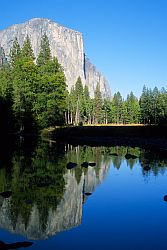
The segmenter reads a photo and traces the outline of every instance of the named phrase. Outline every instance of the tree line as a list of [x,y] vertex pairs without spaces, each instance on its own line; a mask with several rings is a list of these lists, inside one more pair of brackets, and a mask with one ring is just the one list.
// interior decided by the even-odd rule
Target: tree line
[[144,86],[142,93],[139,99],[131,92],[124,101],[119,91],[115,93],[111,99],[103,98],[100,89],[100,85],[98,82],[93,97],[90,96],[88,85],[83,85],[80,76],[69,92],[67,88],[65,75],[62,67],[56,58],[51,56],[51,51],[48,38],[45,33],[41,40],[40,51],[36,59],[34,55],[29,37],[27,36],[21,48],[16,37],[10,52],[8,62],[3,64],[0,68],[0,112],[1,120],[0,127],[1,131],[22,132],[28,133],[52,126],[59,125],[103,124],[113,123],[114,124],[130,124],[134,123],[155,124],[162,123],[167,121],[167,92],[163,87],[160,91],[156,86],[153,90]]
[[145,85],[143,88],[142,93],[139,99],[136,97],[132,91],[128,94],[126,100],[121,96],[120,92],[115,93],[111,99],[103,98],[100,90],[100,86],[98,83],[94,94],[94,98],[90,98],[88,88],[85,84],[84,88],[79,77],[75,85],[68,96],[66,116],[66,123],[69,124],[109,124],[158,124],[167,122],[167,92],[163,87],[160,91],[156,86],[154,89],[148,88]]

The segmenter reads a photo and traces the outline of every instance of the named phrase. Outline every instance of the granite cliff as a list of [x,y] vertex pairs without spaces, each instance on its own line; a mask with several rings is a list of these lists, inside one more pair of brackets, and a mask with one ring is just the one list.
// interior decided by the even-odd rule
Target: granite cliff
[[[57,57],[61,65],[63,66],[67,81],[68,88],[70,89],[75,83],[78,77],[80,76],[83,84],[88,86],[91,95],[92,97],[98,81],[100,83],[100,87],[103,97],[109,96],[110,98],[111,94],[109,84],[105,78],[85,56],[83,42],[82,34],[76,31],[62,26],[48,19],[40,18],[36,18],[21,24],[17,24],[10,27],[4,30],[0,30],[0,45],[4,50],[6,57],[8,57],[10,49],[13,43],[14,38],[17,37],[21,47],[27,34],[30,38],[35,56],[37,56],[39,52],[41,38],[45,32],[48,37],[50,44],[52,55],[53,56]],[[1,57],[1,50],[0,52],[0,59]]]
[[7,61],[6,57],[5,56],[4,50],[1,46],[0,48],[0,67],[6,63]]

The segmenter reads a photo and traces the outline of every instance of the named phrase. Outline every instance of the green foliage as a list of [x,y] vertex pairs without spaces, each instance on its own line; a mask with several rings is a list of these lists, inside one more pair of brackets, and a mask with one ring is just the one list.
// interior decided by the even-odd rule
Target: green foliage
[[155,87],[152,91],[144,86],[139,102],[131,91],[124,101],[119,91],[115,93],[112,100],[103,98],[100,89],[100,83],[97,84],[94,94],[94,98],[90,98],[89,91],[87,84],[83,86],[80,76],[74,85],[71,89],[69,94],[67,90],[66,81],[62,66],[58,62],[57,58],[52,58],[48,37],[44,34],[41,41],[41,48],[35,64],[35,59],[31,45],[30,38],[27,36],[21,49],[16,37],[10,52],[8,64],[2,64],[0,70],[0,102],[1,128],[2,130],[26,133],[31,133],[43,128],[57,125],[70,124],[80,125],[83,124],[107,124],[109,123],[124,124],[140,123],[149,124],[167,123],[167,93],[165,89],[159,90]]
[[[18,146],[7,159],[11,159],[9,163],[5,162],[4,168],[0,170],[0,177],[1,183],[0,188],[1,192],[4,190],[12,190],[12,194],[9,207],[10,211],[9,215],[10,215],[13,226],[15,228],[18,217],[21,217],[23,222],[26,226],[29,221],[33,207],[35,207],[39,210],[41,228],[44,230],[48,219],[48,213],[50,208],[56,210],[57,205],[59,204],[62,198],[64,193],[65,183],[64,177],[66,162],[62,157],[63,153],[54,146],[50,147],[48,143],[40,142],[33,145],[32,141],[27,143],[20,141]],[[7,163],[9,164],[11,169],[9,171]]]
[[34,111],[36,115],[37,122],[40,126],[42,128],[56,125],[57,124],[63,124],[64,122],[64,113],[66,109],[67,106],[66,101],[67,96],[66,83],[65,76],[64,74],[61,66],[56,58],[53,58],[45,64],[39,67],[39,87],[36,96],[36,102],[33,108]]
[[[12,190],[12,195],[8,201],[8,215],[14,229],[19,221],[21,220],[26,229],[29,224],[32,216],[32,211],[36,211],[37,221],[39,217],[39,229],[46,233],[47,223],[50,218],[49,213],[50,212],[56,213],[57,206],[62,202],[60,208],[65,212],[67,207],[63,207],[63,197],[65,198],[71,191],[68,180],[74,182],[74,188],[78,188],[80,192],[78,197],[82,198],[81,195],[88,189],[92,192],[96,187],[104,178],[106,176],[110,166],[119,169],[122,163],[125,167],[125,162],[130,168],[134,167],[136,163],[140,162],[141,166],[144,167],[149,164],[152,172],[155,176],[159,173],[163,173],[167,166],[167,160],[163,153],[155,150],[155,152],[135,147],[113,146],[115,147],[92,147],[82,146],[62,145],[52,144],[48,142],[40,141],[40,142],[32,140],[29,141],[8,141],[8,144],[1,144],[1,155],[0,162],[1,166],[0,171],[0,192],[8,190]],[[80,166],[84,161],[97,163],[95,168],[89,167],[86,169]],[[66,169],[66,164],[71,161],[78,164],[76,168],[69,170]],[[125,159],[126,153],[135,155],[137,159]],[[72,197],[74,197],[74,192],[71,192]],[[67,191],[65,197],[64,195],[65,191]],[[64,205],[68,205],[66,201]],[[12,148],[8,146],[11,144]]]
[[89,90],[87,85],[85,85],[83,93],[83,112],[84,122],[88,123],[89,125],[91,122],[91,107],[92,107],[91,103],[91,99],[89,94]]
[[113,99],[112,98],[111,111],[112,123],[114,123],[119,124],[123,122],[123,111],[122,113],[123,107],[123,102],[122,97],[120,93],[121,92],[117,92],[116,94],[115,92]]
[[100,90],[100,85],[98,82],[95,90],[94,99],[94,117],[95,123],[101,123],[103,119],[103,114],[102,110],[103,104],[102,96]]
[[142,94],[140,98],[140,102],[141,118],[141,122],[145,124],[158,124],[167,121],[167,110],[166,106],[167,102],[167,94],[164,88],[162,91],[159,91],[156,87],[152,90],[153,89],[149,89],[144,86],[143,89]]
[[81,79],[79,76],[75,84],[75,87],[72,87],[67,99],[68,107],[67,115],[68,119],[67,120],[67,124],[73,124],[77,125],[84,120],[85,109],[84,105],[85,105],[84,91]]
[[31,131],[35,125],[34,115],[32,111],[32,106],[34,101],[37,79],[37,67],[33,61],[33,57],[32,50],[29,38],[27,37],[19,54],[17,57],[17,59],[13,61],[12,74],[13,78],[12,82],[13,86],[13,104],[12,109],[15,117],[16,123],[16,130],[22,132],[22,131],[27,132],[31,132]]
[[[34,56],[29,37],[27,36],[21,49],[16,37],[13,43],[13,46],[10,51],[10,65],[4,65],[0,70],[0,96],[1,100],[0,105],[3,109],[3,113],[7,114],[7,118],[2,114],[4,125],[10,122],[9,116],[12,117],[12,122],[15,128],[15,131],[25,133],[30,133],[35,132],[37,128],[42,128],[64,123],[64,113],[66,109],[66,97],[67,99],[66,80],[62,67],[58,62],[57,58],[51,58],[49,43],[46,33],[41,40],[41,49],[37,61],[38,65],[35,64],[34,60]],[[9,113],[7,110],[8,107]]]
[[31,46],[31,42],[29,36],[27,36],[24,42],[22,50],[21,49],[21,54],[23,58],[29,60],[27,61],[31,60],[33,61],[35,59],[32,47]]
[[123,112],[126,112],[124,116],[125,117],[124,122],[124,123],[128,124],[132,124],[135,123],[135,124],[139,123],[140,119],[140,108],[138,100],[134,95],[132,91],[127,97],[127,98],[125,102],[125,111]]
[[111,100],[109,98],[105,98],[103,102],[103,107],[104,121],[105,124],[111,123],[112,119],[111,121]]
[[75,85],[75,97],[76,103],[75,118],[75,124],[79,125],[78,124],[80,123],[81,119],[83,119],[84,113],[83,115],[84,111],[83,108],[84,108],[83,106],[84,102],[83,91],[83,87],[82,82],[80,77],[78,77],[78,78]]
[[14,40],[12,48],[10,50],[10,56],[9,54],[10,59],[9,61],[11,65],[11,66],[15,66],[15,65],[17,61],[20,57],[21,53],[21,49],[19,44],[18,41],[17,36]]
[[41,43],[40,52],[37,59],[37,64],[38,66],[42,66],[48,63],[49,60],[50,62],[51,58],[51,52],[49,42],[49,40],[46,34],[46,33],[42,36]]

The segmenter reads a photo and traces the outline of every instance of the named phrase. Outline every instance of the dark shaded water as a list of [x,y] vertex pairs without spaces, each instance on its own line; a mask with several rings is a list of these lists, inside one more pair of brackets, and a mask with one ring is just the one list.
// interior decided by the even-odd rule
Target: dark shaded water
[[[155,151],[138,148],[124,147],[95,147],[64,145],[58,145],[53,142],[40,141],[40,142],[22,140],[12,142],[8,141],[8,145],[1,148],[0,159],[0,192],[9,191],[13,193],[7,193],[9,197],[5,199],[4,194],[0,195],[0,243],[0,249],[11,249],[25,247],[29,249],[128,249],[156,250],[167,249],[167,203],[163,200],[167,192],[167,151]],[[94,162],[97,166],[81,167],[82,162]],[[68,162],[78,163],[76,167],[70,170],[66,168]]]

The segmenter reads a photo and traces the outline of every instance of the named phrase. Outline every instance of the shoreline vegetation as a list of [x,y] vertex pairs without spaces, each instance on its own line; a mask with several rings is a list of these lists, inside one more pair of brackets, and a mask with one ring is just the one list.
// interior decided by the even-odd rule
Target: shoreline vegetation
[[[114,139],[118,143],[138,143],[149,144],[150,140],[154,140],[156,145],[158,140],[164,141],[160,144],[166,145],[165,141],[167,138],[166,134],[167,114],[167,92],[165,88],[158,90],[158,88],[150,89],[145,86],[139,99],[131,92],[124,101],[119,91],[115,93],[112,98],[102,96],[99,83],[97,85],[94,92],[94,96],[90,96],[88,85],[82,83],[80,75],[70,90],[68,89],[65,75],[62,67],[56,58],[52,58],[50,46],[48,37],[44,34],[41,40],[40,51],[36,59],[34,56],[30,38],[27,36],[21,48],[16,37],[11,48],[9,58],[4,64],[0,65],[0,114],[1,118],[0,129],[1,133],[12,134],[23,136],[40,135],[41,131],[57,140],[68,142],[76,141],[80,144],[89,144],[94,143],[109,144],[114,142]],[[59,125],[59,129],[52,130],[44,128],[52,128]]]
[[82,145],[99,146],[130,146],[138,146],[142,148],[148,147],[165,150],[167,154],[167,125],[141,125],[136,124],[126,125],[104,125],[100,126],[100,124],[92,126],[82,126],[62,127],[52,128],[43,130],[43,137],[47,137],[54,140],[58,143],[65,143]]

